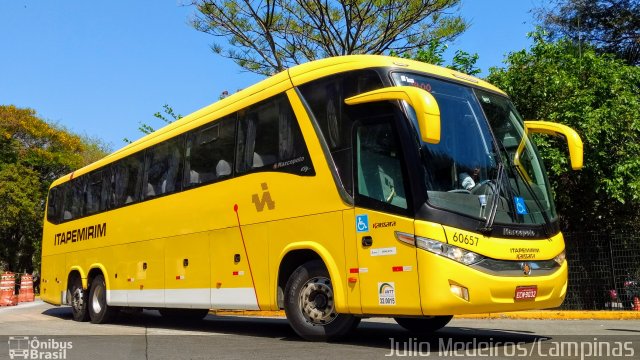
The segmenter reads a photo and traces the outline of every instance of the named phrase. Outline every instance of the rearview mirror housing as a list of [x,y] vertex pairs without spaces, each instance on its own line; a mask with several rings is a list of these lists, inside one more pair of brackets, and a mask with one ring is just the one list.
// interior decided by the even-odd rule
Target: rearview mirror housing
[[425,143],[436,144],[440,142],[441,123],[439,107],[434,97],[427,91],[416,87],[406,86],[400,86],[398,87],[388,87],[364,93],[345,99],[346,105],[355,105],[373,102],[397,100],[404,100],[414,108],[419,128],[421,138]]
[[567,142],[572,170],[580,170],[583,166],[583,143],[580,137],[575,130],[565,125],[557,123],[545,121],[524,121],[525,129],[526,133],[536,133],[545,134],[564,137]]

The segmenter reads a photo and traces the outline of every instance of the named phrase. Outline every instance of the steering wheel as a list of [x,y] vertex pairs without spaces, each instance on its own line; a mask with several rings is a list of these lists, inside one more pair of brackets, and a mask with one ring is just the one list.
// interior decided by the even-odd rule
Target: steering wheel
[[489,195],[496,194],[497,190],[496,183],[492,180],[484,180],[478,184],[472,189],[470,193],[476,195]]
[[457,193],[472,194],[472,191],[471,191],[464,189],[453,189],[446,192],[453,193]]

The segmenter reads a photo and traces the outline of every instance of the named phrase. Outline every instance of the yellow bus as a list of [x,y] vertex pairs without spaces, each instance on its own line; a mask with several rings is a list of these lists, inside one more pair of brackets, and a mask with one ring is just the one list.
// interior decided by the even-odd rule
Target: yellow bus
[[567,140],[572,168],[582,167],[582,142],[573,129],[543,121],[523,121],[505,93],[482,80],[444,68],[393,57],[361,55],[330,58],[296,66],[185,117],[117,151],[103,159],[56,180],[50,188],[44,224],[41,295],[48,304],[70,304],[75,321],[108,322],[124,307],[156,309],[165,317],[203,318],[209,309],[284,310],[293,329],[306,340],[325,340],[339,337],[357,326],[362,317],[393,317],[401,326],[416,332],[434,331],[446,325],[454,314],[509,311],[558,307],[567,291],[567,269],[563,241],[546,173],[530,133],[558,134]]

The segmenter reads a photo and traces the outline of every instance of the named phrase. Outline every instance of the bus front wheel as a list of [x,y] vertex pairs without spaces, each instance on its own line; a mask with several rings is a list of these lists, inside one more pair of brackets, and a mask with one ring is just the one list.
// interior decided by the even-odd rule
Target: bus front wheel
[[416,333],[429,333],[434,332],[442,328],[448,324],[453,317],[452,315],[447,315],[443,316],[433,316],[417,318],[394,318],[395,321],[401,326],[407,330]]
[[322,261],[314,260],[306,263],[297,268],[289,278],[285,290],[284,307],[287,318],[294,331],[304,339],[312,341],[325,341],[341,337],[358,325],[361,319],[350,315],[337,313],[335,307],[335,299],[329,274]]
[[89,315],[92,323],[97,324],[109,323],[115,318],[119,311],[119,308],[107,305],[106,298],[106,286],[104,278],[102,275],[97,275],[93,280],[90,288],[89,297]]

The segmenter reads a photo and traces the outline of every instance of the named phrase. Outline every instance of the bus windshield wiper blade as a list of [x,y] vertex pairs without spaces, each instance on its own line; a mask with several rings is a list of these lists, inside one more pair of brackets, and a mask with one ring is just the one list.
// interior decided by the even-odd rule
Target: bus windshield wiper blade
[[483,227],[481,227],[477,230],[483,233],[489,233],[493,230],[493,225],[499,202],[502,186],[504,174],[504,167],[501,161],[497,166],[497,173],[494,196],[492,200],[490,211],[487,217],[487,219]]

